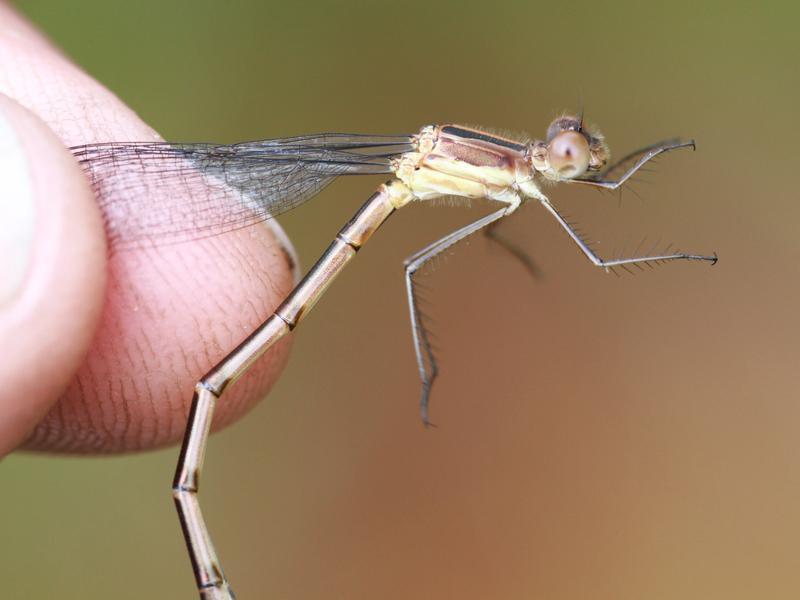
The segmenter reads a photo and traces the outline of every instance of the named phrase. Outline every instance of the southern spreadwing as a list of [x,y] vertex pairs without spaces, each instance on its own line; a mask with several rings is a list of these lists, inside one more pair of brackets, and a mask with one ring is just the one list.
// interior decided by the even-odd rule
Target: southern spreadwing
[[[201,599],[233,598],[199,507],[198,484],[215,405],[229,384],[235,382],[264,352],[296,326],[358,250],[394,211],[414,201],[425,201],[446,196],[495,201],[500,208],[428,245],[405,261],[405,279],[414,345],[422,388],[420,404],[423,421],[427,426],[429,394],[438,369],[418,305],[414,276],[425,263],[468,236],[481,230],[489,233],[500,220],[512,214],[525,200],[535,200],[554,218],[593,265],[609,270],[676,260],[716,261],[718,257],[667,251],[607,260],[600,258],[541,191],[541,182],[579,183],[612,190],[622,186],[641,166],[663,152],[694,146],[693,141],[669,140],[636,151],[607,167],[609,152],[602,135],[584,126],[582,117],[562,116],[551,123],[545,140],[515,140],[472,128],[449,124],[423,127],[416,135],[384,136],[330,133],[225,145],[156,143],[99,143],[71,148],[91,182],[102,209],[112,252],[139,245],[162,245],[217,235],[279,215],[311,199],[337,176],[357,174],[391,174],[391,178],[380,186],[336,236],[333,242],[275,312],[197,383],[172,489]],[[491,236],[519,258],[525,257],[501,238]]]

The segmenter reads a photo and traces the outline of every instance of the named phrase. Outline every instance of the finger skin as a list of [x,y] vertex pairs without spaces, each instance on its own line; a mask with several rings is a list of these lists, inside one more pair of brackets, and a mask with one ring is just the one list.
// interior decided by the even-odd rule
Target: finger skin
[[100,316],[105,291],[105,240],[99,210],[84,176],[58,138],[34,115],[10,99],[0,94],[0,117],[8,124],[26,160],[22,175],[29,182],[31,194],[3,192],[5,182],[0,180],[0,202],[25,202],[27,196],[33,198],[35,219],[33,250],[20,292],[0,307],[0,340],[4,340],[0,365],[0,457],[23,441],[59,398],[85,357]]
[[[255,226],[229,234],[179,245],[113,253],[107,262],[108,285],[100,319],[89,352],[58,402],[34,430],[24,448],[77,453],[118,452],[147,449],[174,443],[182,437],[195,382],[270,314],[293,286],[291,257],[268,227]],[[7,6],[0,3],[0,91],[10,95],[45,121],[66,146],[99,141],[149,141],[159,137],[116,97],[69,62],[51,44]],[[217,429],[241,416],[270,389],[285,364],[290,344],[286,339],[270,350],[235,386],[231,386],[217,407],[213,427]]]

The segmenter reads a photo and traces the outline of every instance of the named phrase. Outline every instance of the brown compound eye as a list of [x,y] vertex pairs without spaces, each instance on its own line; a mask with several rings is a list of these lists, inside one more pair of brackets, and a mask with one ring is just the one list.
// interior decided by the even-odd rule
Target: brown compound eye
[[553,137],[548,146],[549,152],[549,161],[551,168],[557,172],[561,178],[572,178],[580,176],[588,169],[591,157],[589,143],[585,135],[577,131],[561,131]]

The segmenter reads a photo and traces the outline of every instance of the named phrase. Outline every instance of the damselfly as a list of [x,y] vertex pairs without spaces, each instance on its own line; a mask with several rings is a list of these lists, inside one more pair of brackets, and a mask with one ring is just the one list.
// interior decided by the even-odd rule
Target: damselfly
[[584,126],[582,118],[563,116],[551,123],[544,141],[511,139],[472,128],[449,124],[423,127],[416,135],[382,136],[331,133],[226,145],[154,143],[103,143],[71,148],[91,181],[101,206],[112,251],[134,246],[166,244],[217,235],[279,215],[311,199],[337,176],[357,174],[392,174],[340,231],[329,247],[273,314],[197,383],[172,488],[201,598],[233,598],[231,589],[224,575],[197,501],[198,482],[215,405],[225,390],[263,353],[296,326],[358,250],[394,211],[411,203],[449,196],[487,199],[501,205],[497,210],[439,239],[405,260],[405,279],[414,345],[422,388],[420,404],[423,422],[428,424],[428,401],[437,366],[419,308],[414,276],[425,263],[468,236],[482,230],[489,232],[500,220],[514,213],[525,200],[535,200],[550,213],[592,264],[607,270],[674,260],[716,261],[718,257],[678,252],[666,252],[609,260],[601,259],[546,197],[539,186],[544,181],[578,183],[613,190],[625,183],[642,165],[663,152],[694,146],[693,141],[671,140],[643,148],[606,167],[609,152],[602,135]]

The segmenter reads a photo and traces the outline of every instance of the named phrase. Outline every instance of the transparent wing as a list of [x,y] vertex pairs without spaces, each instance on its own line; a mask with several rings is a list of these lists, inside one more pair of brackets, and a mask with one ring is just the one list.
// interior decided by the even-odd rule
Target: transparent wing
[[391,172],[390,158],[413,149],[411,136],[374,136],[332,133],[242,143],[231,145],[152,143],[108,143],[84,145],[71,148],[91,182],[102,212],[111,249],[169,244],[213,236],[251,225],[294,208],[313,197],[337,176],[352,174],[378,174]]

